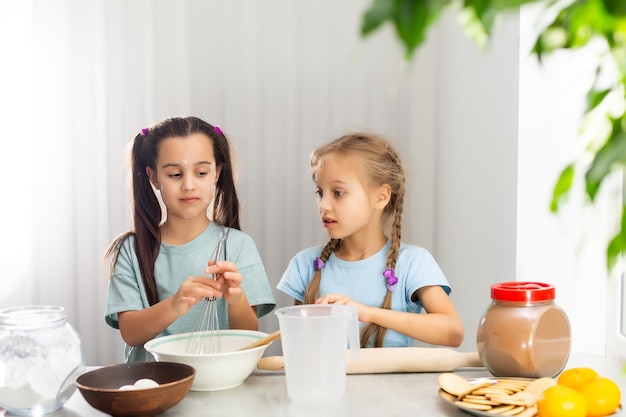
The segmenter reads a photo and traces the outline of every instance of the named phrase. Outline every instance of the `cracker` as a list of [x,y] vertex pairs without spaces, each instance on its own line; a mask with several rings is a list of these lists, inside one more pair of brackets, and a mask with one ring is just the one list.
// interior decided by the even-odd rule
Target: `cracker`
[[518,400],[521,400],[523,405],[527,406],[531,406],[537,402],[539,398],[538,395],[531,391],[521,391],[512,395],[511,398],[514,398]]
[[457,401],[454,403],[458,405],[461,407],[469,408],[469,409],[485,411],[489,410],[493,407],[490,405],[478,404],[462,401]]
[[525,406],[518,406],[508,411],[501,413],[501,415],[506,416],[516,416],[527,409],[527,407]]
[[537,413],[537,407],[538,406],[534,405],[527,408],[522,412],[517,415],[517,417],[534,417]]
[[464,397],[462,401],[471,403],[487,405],[493,406],[497,406],[501,404],[500,403],[490,400],[482,396],[474,396],[470,397],[469,395]]
[[532,381],[524,390],[516,393],[511,396],[512,398],[521,399],[525,401],[524,405],[531,406],[537,402],[541,397],[544,391],[548,388],[557,384],[555,379],[547,377],[543,377]]
[[556,380],[553,378],[547,377],[544,377],[531,381],[524,390],[525,392],[529,392],[535,395],[535,396],[540,395],[547,389],[557,384]]
[[528,385],[529,384],[523,384],[511,383],[507,381],[502,380],[498,380],[495,385],[499,387],[501,387],[513,390],[521,390],[525,389]]
[[442,389],[439,390],[439,395],[446,400],[450,402],[455,402],[457,398],[455,395],[451,394],[446,391]]
[[482,388],[490,386],[492,382],[488,380],[482,382],[475,385],[469,385],[468,383],[468,388],[464,391],[461,392],[457,395],[460,401],[461,400],[467,395],[470,394],[476,390]]
[[438,377],[438,381],[441,388],[445,391],[455,396],[459,396],[459,394],[463,393],[467,393],[467,390],[472,387],[465,379],[453,373],[441,373]]
[[480,388],[474,391],[473,390],[473,394],[478,395],[484,395],[484,396],[493,394],[496,395],[510,395],[514,393],[514,391],[509,391],[511,390],[496,387],[492,385],[493,386],[482,388]]
[[524,387],[528,385],[531,381],[532,380],[527,379],[523,379],[511,377],[507,377],[505,378],[501,378],[497,381],[504,383],[513,385],[524,386]]
[[514,396],[504,395],[488,395],[487,398],[495,402],[502,404],[520,406],[526,406],[528,402],[526,398],[515,398]]
[[513,405],[498,405],[500,406],[495,406],[491,409],[489,411],[490,413],[497,414],[501,414],[507,411],[511,410],[517,406]]

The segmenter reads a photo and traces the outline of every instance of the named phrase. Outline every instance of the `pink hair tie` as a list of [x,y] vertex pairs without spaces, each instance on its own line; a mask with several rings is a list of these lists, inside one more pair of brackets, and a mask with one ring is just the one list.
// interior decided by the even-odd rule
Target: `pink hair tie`
[[145,137],[146,136],[147,136],[149,132],[149,128],[147,126],[146,128],[142,128],[141,131],[141,135]]
[[219,135],[223,135],[223,133],[219,126],[215,126],[214,129]]
[[383,273],[383,275],[386,279],[386,286],[389,292],[390,291],[394,291],[396,285],[398,281],[398,279],[395,275],[394,270],[391,268],[387,268]]
[[320,270],[324,267],[325,263],[318,257],[316,257],[313,264],[315,270]]

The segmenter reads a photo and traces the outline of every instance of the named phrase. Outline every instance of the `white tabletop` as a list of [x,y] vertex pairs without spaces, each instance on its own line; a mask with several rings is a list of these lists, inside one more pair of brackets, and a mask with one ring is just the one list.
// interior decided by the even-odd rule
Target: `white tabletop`
[[[285,378],[283,372],[255,371],[241,386],[232,389],[214,392],[191,392],[179,403],[159,416],[165,417],[184,416],[209,416],[213,417],[252,416],[256,417],[275,416],[295,417],[352,416],[430,416],[468,417],[468,414],[447,403],[438,396],[438,373],[408,373],[347,375],[345,395],[340,402],[322,407],[306,406],[292,403],[286,392]],[[602,375],[611,378],[619,384],[624,397],[626,393],[626,374],[622,372],[619,365],[608,363],[603,357],[578,355],[571,358],[566,367],[583,366],[593,367]],[[62,409],[46,416],[53,417],[106,416],[86,403],[78,390]],[[454,372],[466,378],[488,377],[492,376],[483,368],[458,369]],[[626,417],[626,411],[621,411],[617,415]]]

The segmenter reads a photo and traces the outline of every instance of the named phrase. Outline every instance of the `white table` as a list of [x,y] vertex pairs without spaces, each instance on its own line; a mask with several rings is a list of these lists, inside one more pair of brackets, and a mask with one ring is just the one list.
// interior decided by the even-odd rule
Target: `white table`
[[[467,417],[470,415],[443,401],[438,395],[437,373],[415,373],[347,375],[345,395],[340,402],[323,407],[305,406],[292,403],[287,395],[284,373],[256,371],[239,387],[217,392],[191,392],[178,404],[159,416],[168,417],[217,416],[232,417],[248,416],[261,417],[270,416],[301,417],[382,416]],[[626,401],[626,375],[619,369],[620,365],[608,363],[603,357],[578,355],[571,358],[566,367],[589,366],[597,370],[600,374],[611,378],[619,384],[623,394],[622,403]],[[78,390],[60,411],[46,415],[50,417],[107,416],[87,404],[80,393]],[[465,378],[473,378],[491,376],[484,368],[467,368],[454,371]],[[626,416],[626,411],[622,411],[616,415]]]

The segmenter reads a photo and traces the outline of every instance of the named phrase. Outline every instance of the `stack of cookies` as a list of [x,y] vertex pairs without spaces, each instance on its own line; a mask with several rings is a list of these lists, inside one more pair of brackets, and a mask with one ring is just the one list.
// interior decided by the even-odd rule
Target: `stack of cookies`
[[544,390],[556,384],[556,380],[552,378],[527,379],[523,378],[488,378],[476,380],[471,383],[457,374],[451,373],[441,373],[438,378],[440,389],[439,393],[441,397],[459,407],[471,410],[481,411],[490,414],[523,417],[534,417],[537,413],[536,403],[541,397]]

